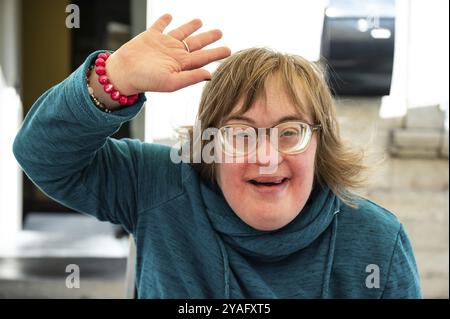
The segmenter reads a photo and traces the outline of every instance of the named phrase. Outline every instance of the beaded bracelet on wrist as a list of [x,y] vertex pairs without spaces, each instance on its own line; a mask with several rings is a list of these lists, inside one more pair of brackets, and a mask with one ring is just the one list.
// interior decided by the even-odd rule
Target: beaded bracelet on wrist
[[92,101],[96,106],[99,109],[106,113],[110,113],[113,111],[109,109],[95,97],[93,88],[90,85],[89,77],[91,72],[94,68],[94,67],[92,64],[88,69],[87,73],[86,74],[86,78],[87,88]]
[[106,62],[112,54],[108,52],[103,52],[98,54],[94,64],[90,66],[86,74],[86,80],[88,88],[89,93],[94,104],[101,110],[107,113],[111,113],[112,111],[99,101],[94,95],[94,90],[89,85],[89,76],[91,71],[94,70],[98,77],[97,79],[99,83],[103,87],[103,91],[107,93],[113,101],[117,101],[122,107],[134,105],[139,99],[139,95],[137,94],[127,96],[120,93],[110,81],[106,73]]

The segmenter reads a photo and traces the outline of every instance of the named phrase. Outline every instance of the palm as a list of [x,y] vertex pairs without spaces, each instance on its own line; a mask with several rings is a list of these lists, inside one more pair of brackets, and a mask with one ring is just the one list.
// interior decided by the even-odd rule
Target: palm
[[[162,33],[171,20],[170,15],[165,15],[160,18],[146,31],[142,33],[118,50],[117,55],[133,70],[127,70],[127,74],[135,75],[128,79],[130,89],[140,92],[146,91],[165,92],[174,91],[210,78],[209,72],[201,67],[212,62],[227,57],[231,51],[225,47],[210,49],[202,49],[221,38],[221,31],[213,30],[193,36],[189,36],[202,26],[200,20],[194,20],[166,34]],[[186,42],[191,52],[186,50],[182,40]]]

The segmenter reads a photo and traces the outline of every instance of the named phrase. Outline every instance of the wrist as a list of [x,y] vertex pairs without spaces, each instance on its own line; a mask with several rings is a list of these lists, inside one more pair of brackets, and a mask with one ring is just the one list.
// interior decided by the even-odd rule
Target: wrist
[[127,78],[126,74],[124,74],[124,70],[126,73],[127,67],[123,63],[119,62],[119,58],[117,53],[112,53],[105,62],[105,69],[111,84],[112,82],[115,88],[122,94],[128,96],[137,94],[141,93],[131,88],[128,84],[121,80]]
[[108,113],[117,109],[135,104],[138,99],[138,94],[130,95],[124,95],[116,85],[116,82],[111,81],[110,75],[107,69],[107,63],[111,54],[107,52],[97,54],[97,57],[93,65],[90,66],[86,74],[86,79],[89,93],[94,104],[100,109]]
[[98,77],[99,77],[94,70],[90,70],[88,75],[87,78],[88,85],[91,89],[92,87],[92,92],[88,92],[90,93],[102,104],[108,109],[113,110],[115,110],[121,107],[120,103],[118,101],[112,100],[110,94],[104,92],[103,86],[98,82]]

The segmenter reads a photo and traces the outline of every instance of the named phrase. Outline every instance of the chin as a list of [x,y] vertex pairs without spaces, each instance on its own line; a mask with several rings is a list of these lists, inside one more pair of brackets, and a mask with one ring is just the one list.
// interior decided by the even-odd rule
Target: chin
[[271,212],[267,214],[261,214],[261,211],[255,214],[259,218],[251,218],[243,219],[243,221],[251,227],[257,230],[264,231],[274,231],[282,228],[291,222],[296,216],[286,219],[287,218],[280,219],[279,216],[272,216]]

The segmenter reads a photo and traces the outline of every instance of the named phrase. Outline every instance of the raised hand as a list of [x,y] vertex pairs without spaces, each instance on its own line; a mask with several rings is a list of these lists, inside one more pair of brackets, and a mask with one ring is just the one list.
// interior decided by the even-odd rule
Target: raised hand
[[[171,92],[211,78],[210,72],[201,68],[210,63],[224,58],[230,55],[230,50],[227,46],[209,49],[204,49],[204,47],[219,40],[222,36],[222,32],[216,29],[201,33],[197,35],[191,35],[196,31],[201,28],[202,24],[201,20],[195,19],[167,33],[163,33],[172,20],[171,15],[165,14],[155,21],[151,27],[126,43],[111,55],[107,61],[106,70],[111,82],[122,94],[129,95],[147,91],[160,92]],[[184,46],[183,39],[189,50]]]

